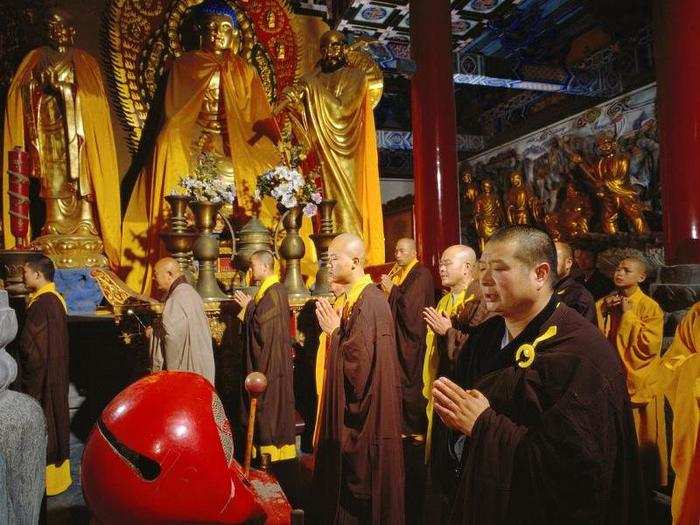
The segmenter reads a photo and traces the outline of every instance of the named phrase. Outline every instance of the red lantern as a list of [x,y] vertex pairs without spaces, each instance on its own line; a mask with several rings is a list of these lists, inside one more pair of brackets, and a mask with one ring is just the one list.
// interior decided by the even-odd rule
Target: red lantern
[[16,240],[16,248],[20,249],[26,247],[26,242],[29,229],[29,176],[31,172],[31,164],[29,154],[17,146],[14,149],[8,152],[8,159],[9,167],[8,172],[9,180],[10,222],[11,232]]

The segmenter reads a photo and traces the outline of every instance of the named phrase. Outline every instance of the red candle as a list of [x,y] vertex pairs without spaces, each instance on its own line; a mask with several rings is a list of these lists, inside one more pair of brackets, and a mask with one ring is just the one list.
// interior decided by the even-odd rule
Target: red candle
[[29,154],[17,146],[14,149],[8,152],[9,173],[10,221],[11,232],[16,240],[16,249],[25,248],[29,227],[29,175],[31,172],[31,166]]

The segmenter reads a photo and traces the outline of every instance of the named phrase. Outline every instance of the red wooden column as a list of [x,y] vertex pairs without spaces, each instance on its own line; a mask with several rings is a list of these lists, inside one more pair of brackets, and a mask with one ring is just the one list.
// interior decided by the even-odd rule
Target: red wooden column
[[654,18],[655,47],[658,91],[657,96],[660,137],[660,156],[665,254],[667,264],[700,264],[700,54],[698,50],[698,35],[700,31],[700,3],[696,0],[656,0]]
[[456,140],[456,116],[453,74],[451,14],[449,0],[410,0],[411,48],[412,56],[417,65],[417,71],[411,82],[411,101],[413,144],[413,169],[415,188],[414,221],[420,259],[436,273],[440,254],[446,247],[459,242],[459,221]]

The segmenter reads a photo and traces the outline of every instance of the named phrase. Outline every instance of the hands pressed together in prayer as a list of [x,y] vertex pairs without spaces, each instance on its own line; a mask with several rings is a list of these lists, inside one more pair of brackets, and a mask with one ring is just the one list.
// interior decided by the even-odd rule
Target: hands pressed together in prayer
[[251,297],[244,293],[239,290],[234,293],[233,300],[240,306],[242,310],[245,310],[248,304],[252,299]]
[[477,419],[490,405],[488,400],[479,390],[465,390],[444,376],[434,381],[432,391],[434,402],[434,408],[446,426],[467,436],[471,436]]
[[392,287],[393,289],[394,284],[389,276],[385,274],[383,274],[380,278],[380,285],[383,291],[387,293],[391,293]]
[[439,335],[444,336],[449,329],[452,328],[452,323],[450,318],[443,312],[439,312],[433,307],[426,307],[423,311],[423,317],[429,328]]
[[618,307],[622,313],[629,311],[632,307],[632,305],[629,298],[621,294],[611,294],[613,295],[606,296],[603,300],[603,314],[605,315],[612,312]]
[[327,299],[323,298],[319,298],[316,303],[316,315],[320,326],[323,331],[330,336],[336,328],[337,329],[340,325],[340,315],[333,307]]

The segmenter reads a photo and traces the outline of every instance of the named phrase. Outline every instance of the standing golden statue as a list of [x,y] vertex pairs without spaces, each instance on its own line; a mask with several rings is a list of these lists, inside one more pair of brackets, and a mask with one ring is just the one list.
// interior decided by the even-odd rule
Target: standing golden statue
[[121,237],[121,218],[116,154],[109,109],[98,63],[89,54],[73,46],[76,31],[70,15],[55,8],[49,12],[46,20],[48,45],[31,51],[20,64],[9,89],[4,126],[3,178],[3,216],[6,249],[14,246],[14,239],[10,236],[7,168],[8,152],[16,146],[29,152],[34,176],[41,181],[40,196],[45,203],[46,217],[39,237],[33,241],[61,267],[104,266],[108,262],[114,267],[118,266]]
[[483,251],[486,241],[503,225],[504,215],[501,201],[499,197],[496,193],[493,184],[490,180],[486,179],[481,184],[482,192],[476,197],[474,208],[474,220],[477,233],[479,237],[480,249]]
[[[278,132],[262,83],[255,69],[236,53],[240,46],[239,31],[236,12],[225,2],[208,0],[197,8],[200,49],[184,53],[174,61],[169,73],[165,95],[164,120],[154,146],[150,163],[139,175],[128,205],[123,225],[122,266],[130,269],[125,282],[132,288],[145,294],[150,291],[152,266],[162,253],[158,234],[164,224],[166,204],[163,198],[177,187],[181,178],[189,175],[203,150],[218,157],[225,178],[235,179],[238,206],[251,214],[257,176],[283,161],[275,145]],[[260,211],[260,219],[269,227],[276,214],[274,206],[268,202]]]
[[594,186],[597,196],[601,198],[603,206],[602,217],[602,228],[604,233],[613,234],[618,233],[618,221],[620,211],[627,218],[636,233],[647,233],[649,230],[643,214],[645,207],[640,201],[637,191],[631,186],[629,174],[630,160],[628,155],[617,151],[614,137],[608,133],[602,133],[597,138],[596,142],[600,157],[596,163],[592,164],[586,163],[580,154],[572,153],[571,160],[578,165]]
[[545,226],[551,237],[556,241],[564,239],[568,241],[589,232],[589,222],[593,214],[593,209],[590,200],[583,192],[579,191],[574,183],[569,182],[566,187],[566,194],[559,210],[556,212],[547,213],[544,220]]
[[522,173],[516,170],[510,174],[510,187],[507,191],[504,201],[507,221],[509,225],[531,225],[533,200],[535,197],[525,183]]
[[343,33],[330,31],[322,35],[320,45],[321,58],[315,69],[286,90],[277,111],[287,108],[300,124],[302,130],[306,136],[305,141],[317,152],[326,198],[335,199],[338,203],[335,209],[337,231],[354,233],[362,237],[367,247],[367,264],[384,263],[384,239],[376,138],[373,110],[380,98],[383,87],[383,79],[381,71],[368,54],[345,44]]
[[464,192],[466,200],[470,203],[474,203],[479,193],[478,185],[474,181],[473,174],[472,170],[470,166],[466,165],[463,169],[461,175],[462,180],[464,187]]

